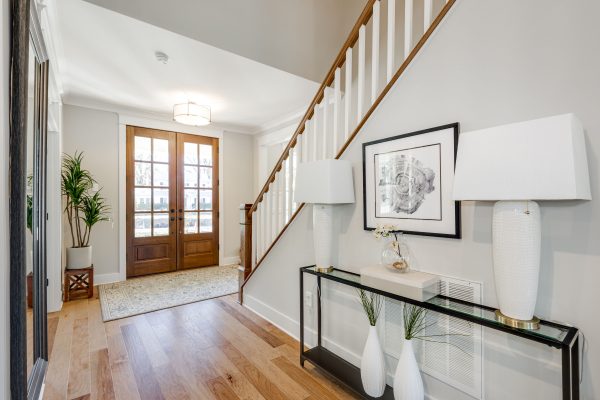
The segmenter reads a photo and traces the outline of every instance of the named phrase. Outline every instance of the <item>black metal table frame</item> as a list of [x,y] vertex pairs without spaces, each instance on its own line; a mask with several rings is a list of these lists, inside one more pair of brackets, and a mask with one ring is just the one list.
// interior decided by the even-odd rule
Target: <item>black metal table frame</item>
[[[449,309],[433,303],[417,301],[354,282],[346,280],[330,274],[314,271],[313,266],[301,267],[299,273],[300,299],[300,363],[303,367],[306,360],[323,369],[323,365],[319,365],[309,355],[310,350],[304,351],[304,272],[316,276],[317,282],[317,347],[322,348],[321,299],[321,279],[323,278],[353,287],[370,291],[392,299],[412,304],[437,312],[526,339],[545,344],[551,347],[561,350],[562,382],[562,400],[579,400],[580,373],[579,368],[579,332],[577,328],[549,321],[542,321],[541,323],[558,328],[568,330],[565,338],[561,341],[543,337],[526,330],[514,328]],[[466,305],[495,312],[495,308],[438,295],[439,298],[448,299]],[[352,389],[356,391],[356,388],[349,386],[349,382],[344,382],[339,376],[331,371],[324,370],[329,375]],[[360,275],[345,270],[335,269],[354,276]],[[364,393],[359,393],[364,397]]]

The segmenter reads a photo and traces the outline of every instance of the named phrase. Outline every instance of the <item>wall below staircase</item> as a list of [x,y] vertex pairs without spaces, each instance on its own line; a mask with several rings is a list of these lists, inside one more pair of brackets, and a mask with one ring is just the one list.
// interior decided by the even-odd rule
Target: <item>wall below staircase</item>
[[[598,290],[600,279],[600,175],[598,161],[600,150],[600,54],[598,50],[600,3],[581,0],[566,2],[534,0],[528,1],[483,2],[476,0],[459,0],[437,32],[376,111],[343,157],[353,163],[357,204],[338,207],[336,219],[341,233],[338,239],[337,264],[342,268],[355,271],[379,261],[380,244],[363,227],[361,143],[458,121],[462,132],[573,111],[582,121],[586,134],[593,201],[542,202],[542,270],[536,314],[543,318],[568,322],[578,326],[586,336],[588,344],[583,360],[582,399],[600,399],[600,381],[592,379],[600,369],[600,323],[597,318]],[[311,208],[306,207],[244,289],[246,304],[292,334],[298,336],[298,268],[313,260]],[[484,398],[488,400],[505,399],[560,399],[560,356],[546,347],[508,338],[485,330]],[[484,303],[496,305],[492,272],[491,231],[492,203],[464,202],[462,206],[463,240],[453,240],[412,236],[408,238],[418,269],[483,283]],[[334,347],[351,361],[357,362],[367,333],[368,325],[350,291],[341,290],[328,300],[325,309],[327,345]],[[471,398],[426,376],[426,387],[431,398],[450,400]],[[314,313],[308,310],[307,321],[314,321]],[[307,291],[315,287],[309,281]]]

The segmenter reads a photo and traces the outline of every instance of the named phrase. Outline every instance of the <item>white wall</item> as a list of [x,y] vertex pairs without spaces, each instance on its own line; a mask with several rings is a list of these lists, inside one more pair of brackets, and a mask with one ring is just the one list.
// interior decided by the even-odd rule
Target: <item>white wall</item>
[[225,131],[221,148],[223,155],[223,176],[220,181],[224,185],[221,209],[225,211],[224,216],[224,242],[222,246],[224,253],[224,263],[234,263],[239,262],[240,238],[240,203],[253,203],[253,163],[254,155],[253,137],[249,135]]
[[[70,105],[63,105],[63,152],[72,156],[76,152],[84,151],[83,166],[90,171],[102,189],[102,193],[111,209],[111,221],[99,223],[93,229],[90,242],[93,248],[93,258],[95,270],[97,275],[117,273],[119,269],[118,247],[119,243],[118,226],[116,222],[119,216],[118,155],[118,114],[96,110]],[[64,236],[65,247],[71,246],[71,239],[68,224],[64,223]]]
[[[431,41],[367,123],[343,157],[353,163],[357,203],[338,208],[337,222],[340,229],[338,263],[342,268],[357,271],[363,266],[379,262],[380,245],[362,227],[362,142],[458,121],[464,131],[573,111],[581,119],[586,131],[593,201],[541,202],[543,223],[542,270],[536,314],[543,318],[573,323],[585,333],[589,345],[583,359],[582,399],[600,398],[600,382],[592,379],[600,368],[600,324],[597,319],[597,283],[600,279],[600,196],[598,162],[600,147],[600,89],[598,41],[600,28],[595,19],[600,13],[600,3],[580,0],[568,2],[534,0],[527,2],[509,0],[501,3],[464,0],[458,2]],[[560,358],[557,351],[486,330],[484,392],[487,400],[514,398],[540,399],[560,398]],[[412,236],[407,239],[421,270],[482,282],[484,286],[484,303],[496,305],[491,261],[491,203],[464,202],[462,206],[463,240],[440,239]],[[244,290],[247,304],[294,334],[298,333],[298,268],[312,261],[311,208],[307,207]],[[366,335],[367,325],[353,301],[337,295],[328,300],[325,313],[329,320],[325,327],[329,342],[355,363]],[[466,395],[449,389],[431,379],[426,379],[427,390],[434,399],[467,399]]]
[[0,71],[0,198],[5,200],[1,202],[0,211],[0,398],[6,399],[10,398],[9,381],[9,362],[10,358],[9,343],[9,290],[10,286],[9,273],[9,209],[8,205],[9,189],[9,59],[9,39],[10,15],[9,0],[0,0],[0,14],[1,18],[0,29],[1,56]]

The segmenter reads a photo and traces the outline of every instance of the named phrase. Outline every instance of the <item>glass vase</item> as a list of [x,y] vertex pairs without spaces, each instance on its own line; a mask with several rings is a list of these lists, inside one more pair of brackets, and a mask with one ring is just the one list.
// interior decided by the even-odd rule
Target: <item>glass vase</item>
[[410,260],[408,247],[405,239],[402,233],[397,233],[395,234],[391,234],[386,240],[383,247],[381,257],[381,263],[388,268],[402,273],[410,271]]

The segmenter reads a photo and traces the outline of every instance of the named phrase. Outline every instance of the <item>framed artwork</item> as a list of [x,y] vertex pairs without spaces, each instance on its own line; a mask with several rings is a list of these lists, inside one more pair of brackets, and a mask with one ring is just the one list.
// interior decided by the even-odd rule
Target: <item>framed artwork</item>
[[459,127],[458,123],[446,125],[369,142],[363,144],[363,178],[364,230],[373,230],[379,225],[394,225],[398,231],[411,234],[440,237],[461,238],[460,211],[460,202],[453,200],[452,196]]

